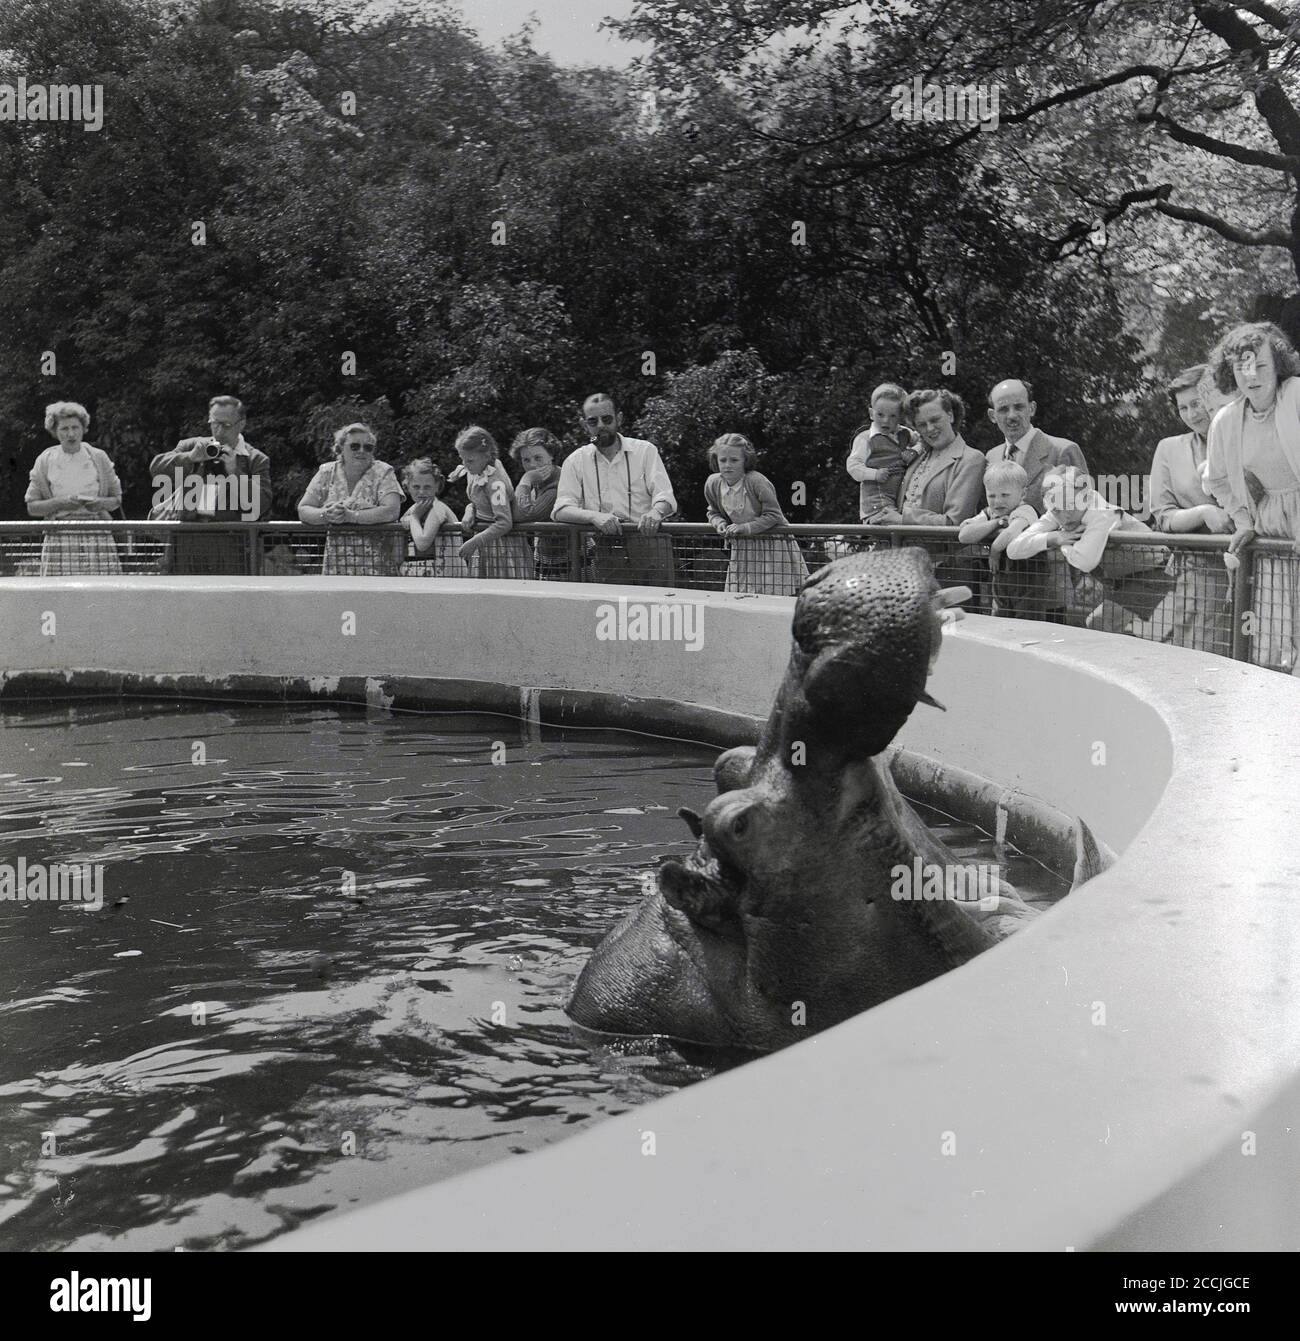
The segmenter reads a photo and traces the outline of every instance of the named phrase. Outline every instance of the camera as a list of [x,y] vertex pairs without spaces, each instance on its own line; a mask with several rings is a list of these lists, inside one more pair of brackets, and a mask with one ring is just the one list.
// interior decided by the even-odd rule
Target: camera
[[200,446],[200,459],[210,462],[220,459],[222,454],[222,446],[214,440],[210,440]]

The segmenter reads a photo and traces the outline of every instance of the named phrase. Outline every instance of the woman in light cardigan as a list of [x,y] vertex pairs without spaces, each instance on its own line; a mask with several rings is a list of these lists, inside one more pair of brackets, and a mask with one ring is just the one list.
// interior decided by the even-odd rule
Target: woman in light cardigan
[[[1240,561],[1240,553],[1257,535],[1287,539],[1300,546],[1300,357],[1282,332],[1272,323],[1247,323],[1231,329],[1209,357],[1215,383],[1225,393],[1236,391],[1238,397],[1218,411],[1209,430],[1205,486],[1234,521],[1236,530],[1229,542],[1226,563],[1234,569]],[[1256,559],[1252,605],[1257,620],[1253,659],[1264,665],[1300,675],[1300,613],[1294,556],[1259,555]]]
[[707,479],[704,490],[710,524],[730,543],[730,560],[723,590],[730,592],[793,596],[808,576],[807,566],[794,537],[771,535],[772,530],[789,527],[770,480],[754,469],[757,453],[751,442],[741,434],[731,433],[720,436],[708,451],[708,460],[714,471]]
[[[121,506],[121,486],[108,453],[82,440],[91,418],[86,408],[75,402],[56,402],[46,407],[44,426],[59,442],[40,453],[30,473],[24,502],[31,517],[67,520],[111,520],[111,512]],[[89,574],[116,575],[122,570],[113,535],[106,530],[67,527],[47,532],[42,545],[40,576]]]

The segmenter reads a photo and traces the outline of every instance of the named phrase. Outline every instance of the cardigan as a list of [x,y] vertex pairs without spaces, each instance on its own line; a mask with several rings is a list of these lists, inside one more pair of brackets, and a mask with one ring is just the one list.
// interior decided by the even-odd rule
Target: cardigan
[[[754,521],[736,525],[736,534],[742,536],[759,534],[789,524],[780,507],[774,487],[766,477],[757,471],[747,471],[742,478],[741,483],[753,509],[758,515]],[[704,490],[707,507],[708,520],[713,524],[732,524],[722,505],[723,480],[719,471],[708,476]]]
[[[1222,407],[1215,415],[1209,430],[1205,488],[1231,516],[1238,530],[1254,530],[1256,509],[1246,484],[1243,460],[1243,432],[1248,403],[1245,397],[1240,397]],[[1300,377],[1289,377],[1278,386],[1274,419],[1283,453],[1296,476],[1300,479]]]
[[494,458],[480,476],[467,476],[467,495],[473,514],[471,521],[474,536],[490,542],[505,536],[513,529],[516,505],[515,489],[500,461]]
[[[1205,490],[1203,477],[1195,458],[1194,433],[1188,432],[1161,439],[1155,448],[1150,471],[1149,503],[1155,524],[1162,531],[1169,531],[1169,518],[1172,513],[1215,503],[1214,498]],[[1201,526],[1196,529],[1203,532],[1207,529]]]
[[[49,467],[54,453],[64,451],[60,443],[46,449],[39,454],[30,472],[29,482],[24,501],[28,502],[49,500],[54,497],[49,478]],[[121,506],[121,486],[111,460],[105,451],[84,442],[80,445],[87,450],[98,472],[100,485],[99,497],[117,499],[110,511]]]

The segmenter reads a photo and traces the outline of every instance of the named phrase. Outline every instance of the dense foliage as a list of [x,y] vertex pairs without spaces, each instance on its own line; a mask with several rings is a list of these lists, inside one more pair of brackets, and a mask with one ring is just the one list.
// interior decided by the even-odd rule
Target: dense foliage
[[738,135],[743,90],[729,77],[680,94],[613,70],[556,68],[522,34],[502,50],[486,50],[454,17],[422,5],[369,18],[337,0],[257,5],[231,0],[65,0],[58,6],[0,0],[0,79],[102,84],[105,125],[0,123],[0,516],[18,517],[30,462],[45,444],[41,407],[61,397],[85,402],[94,417],[88,438],[115,456],[131,517],[148,507],[148,457],[202,427],[209,394],[235,393],[250,407],[249,440],[271,453],[284,517],[338,425],[361,417],[378,427],[386,461],[428,451],[448,465],[457,428],[484,422],[504,445],[522,427],[544,424],[576,443],[581,395],[604,386],[624,400],[626,425],[663,448],[685,517],[701,518],[706,445],[728,428],[752,434],[784,499],[803,480],[807,499],[791,519],[854,518],[856,490],[841,465],[871,386],[884,379],[957,388],[973,407],[966,437],[984,448],[996,440],[982,413],[989,385],[1003,375],[1033,378],[1043,427],[1081,440],[1096,470],[1140,470],[1157,435],[1174,430],[1152,379],[1170,370],[1130,318],[1112,266],[1088,249],[1055,258],[978,143],[914,163],[841,174],[789,146],[824,111],[827,65],[815,61],[771,103],[759,137]]

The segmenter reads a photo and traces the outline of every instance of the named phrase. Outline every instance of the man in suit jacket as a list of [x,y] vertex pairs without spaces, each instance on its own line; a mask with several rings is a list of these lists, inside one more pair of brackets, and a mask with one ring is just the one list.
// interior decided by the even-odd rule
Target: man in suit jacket
[[1041,516],[1044,510],[1042,483],[1045,473],[1053,467],[1071,465],[1086,473],[1087,467],[1083,452],[1077,442],[1047,434],[1034,426],[1032,420],[1036,410],[1031,383],[1012,379],[999,382],[990,393],[988,418],[1004,434],[1004,441],[986,453],[989,466],[1008,459],[1024,467],[1028,478],[1025,499]]

